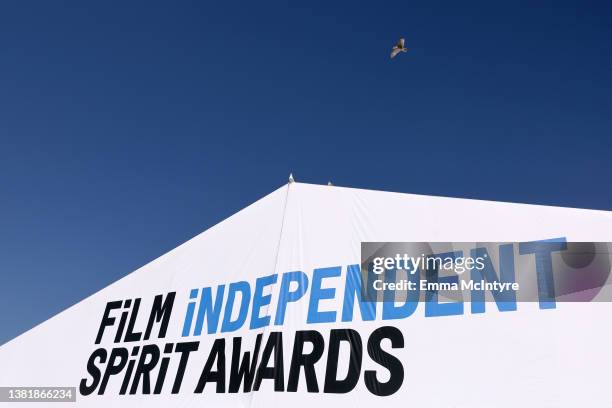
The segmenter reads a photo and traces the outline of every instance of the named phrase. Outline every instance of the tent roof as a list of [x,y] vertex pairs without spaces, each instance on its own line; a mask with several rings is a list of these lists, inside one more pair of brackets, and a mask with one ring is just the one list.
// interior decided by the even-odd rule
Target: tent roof
[[[526,241],[563,237],[570,241],[612,241],[612,212],[396,193],[293,182],[283,186],[230,217],[121,279],[0,347],[0,385],[78,385],[79,379],[86,376],[86,362],[95,346],[94,341],[106,302],[119,299],[143,298],[150,302],[152,295],[177,291],[177,314],[183,314],[188,301],[189,289],[245,280],[253,282],[256,278],[273,273],[301,270],[310,273],[314,268],[359,263],[361,241],[401,241],[488,242]],[[526,338],[539,339],[548,335],[546,328],[552,324],[535,319]],[[508,318],[502,332],[506,334],[525,327],[519,318]],[[182,320],[175,315],[168,329],[168,333],[180,333]],[[437,323],[428,323],[429,334],[442,333],[445,329]],[[159,404],[176,402],[174,395],[164,395],[154,401]],[[90,396],[87,401],[109,402],[113,396]],[[533,356],[543,356],[547,351],[537,345]],[[566,335],[569,330],[554,326],[555,330]],[[604,339],[610,339],[609,333],[600,332]],[[447,322],[448,327],[455,327],[456,323]],[[297,318],[294,329],[301,327]],[[474,329],[474,322],[465,324]],[[492,334],[490,340],[500,341]],[[191,394],[182,398],[194,398]]]

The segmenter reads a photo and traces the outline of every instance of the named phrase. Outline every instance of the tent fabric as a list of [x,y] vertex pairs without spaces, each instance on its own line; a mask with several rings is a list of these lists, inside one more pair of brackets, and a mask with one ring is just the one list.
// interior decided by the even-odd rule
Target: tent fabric
[[[131,406],[198,406],[231,407],[308,406],[331,407],[340,404],[365,407],[380,403],[388,406],[451,407],[489,407],[492,400],[497,407],[533,406],[546,407],[612,407],[612,398],[607,391],[609,368],[612,364],[612,327],[609,323],[612,307],[609,303],[563,303],[553,310],[540,310],[537,303],[520,304],[516,312],[499,312],[492,304],[484,314],[471,314],[468,307],[463,315],[425,318],[421,305],[406,319],[381,321],[379,307],[374,321],[363,321],[356,304],[351,322],[340,321],[346,282],[341,278],[328,278],[326,285],[335,289],[335,298],[321,301],[320,310],[337,311],[334,323],[308,323],[308,295],[299,301],[288,303],[283,325],[274,325],[281,281],[269,286],[271,302],[263,311],[273,317],[270,325],[255,329],[249,328],[251,308],[244,324],[238,331],[186,337],[200,342],[199,348],[190,358],[179,394],[170,393],[172,375],[160,395],[118,395],[123,376],[110,377],[105,394],[78,395],[76,403],[60,403],[56,406],[108,407]],[[263,276],[301,270],[312,280],[314,269],[341,266],[344,277],[348,265],[360,264],[360,242],[371,241],[517,242],[564,237],[569,241],[612,241],[612,212],[406,194],[300,183],[287,184],[201,234],[0,347],[0,386],[76,386],[88,376],[87,362],[96,347],[117,348],[110,328],[100,345],[94,344],[107,301],[142,298],[141,310],[135,326],[145,327],[154,295],[177,292],[166,338],[149,340],[160,345],[187,340],[181,334],[191,289],[248,281],[253,289],[256,280]],[[253,350],[257,333],[283,332],[285,369],[284,380],[286,389],[294,333],[299,330],[317,330],[327,342],[332,329],[351,328],[361,334],[364,348],[371,333],[382,326],[394,326],[403,333],[404,347],[392,350],[387,342],[383,346],[403,363],[404,377],[400,390],[386,397],[374,395],[365,385],[364,370],[376,370],[382,382],[389,374],[364,353],[359,382],[352,391],[340,394],[323,392],[326,367],[326,353],[315,366],[319,392],[307,392],[302,375],[297,392],[274,392],[274,382],[265,378],[257,392],[216,393],[214,383],[207,384],[203,393],[193,393],[215,338],[227,338],[227,372],[231,363],[231,338],[241,336],[243,349]],[[339,377],[349,369],[347,357],[338,360]],[[175,358],[167,371],[177,370]]]

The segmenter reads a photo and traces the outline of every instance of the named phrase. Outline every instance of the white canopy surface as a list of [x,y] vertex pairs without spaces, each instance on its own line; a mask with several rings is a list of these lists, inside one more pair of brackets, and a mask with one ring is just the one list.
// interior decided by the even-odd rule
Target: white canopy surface
[[[365,321],[357,302],[352,309],[352,319],[342,319],[347,308],[346,281],[348,266],[359,264],[361,241],[436,242],[503,242],[530,241],[563,237],[568,241],[612,241],[612,212],[426,196],[297,183],[289,183],[194,238],[0,347],[0,386],[68,386],[91,385],[96,375],[87,369],[94,350],[104,348],[107,352],[106,363],[96,359],[96,366],[104,373],[112,349],[125,346],[137,361],[144,345],[189,342],[199,342],[198,350],[190,354],[178,394],[171,393],[181,356],[173,351],[160,393],[153,394],[160,363],[151,371],[150,395],[143,392],[143,377],[133,393],[119,394],[128,367],[109,377],[102,395],[97,386],[90,395],[78,394],[76,403],[59,403],[52,406],[113,407],[131,406],[170,407],[335,407],[339,406],[420,407],[612,407],[612,397],[608,392],[612,362],[612,304],[603,302],[558,303],[554,309],[541,310],[538,303],[520,303],[514,312],[500,312],[494,303],[487,303],[485,314],[471,314],[468,306],[460,316],[425,317],[423,303],[408,317],[383,321],[381,305],[376,306],[376,320]],[[234,338],[241,338],[241,352],[254,351],[257,335],[263,333],[260,356],[272,332],[282,332],[283,390],[275,390],[275,380],[263,377],[258,391],[229,392]],[[363,348],[358,382],[346,393],[324,392],[331,330],[348,328],[360,333]],[[133,330],[145,332],[156,295],[176,293],[165,337],[159,338],[160,321],[154,323],[149,340],[114,342],[124,308],[111,309],[108,315],[116,320],[104,328],[100,344],[95,343],[108,302],[141,299]],[[368,340],[374,331],[384,326],[398,328],[403,337],[403,347],[393,347],[389,338],[382,341],[380,347],[400,361],[404,370],[400,388],[389,396],[377,396],[366,386],[365,371],[372,370],[383,384],[392,374],[368,353]],[[308,392],[303,368],[300,372],[297,390],[288,392],[295,331],[317,331],[325,341],[325,349],[314,365],[319,392]],[[196,322],[183,334],[192,289],[209,288],[213,297],[217,295],[224,284],[218,326],[208,318],[216,311],[207,311],[201,335],[193,335]],[[230,284],[246,281],[251,297],[244,322],[235,330],[221,332]],[[194,392],[217,339],[225,339],[225,385],[218,393],[218,382],[208,382],[202,392]],[[310,319],[315,269],[340,267],[340,276],[330,276],[317,283],[335,293],[323,292],[315,309],[330,313],[316,322]],[[302,271],[309,281],[302,298],[294,300],[285,298],[281,282],[286,272]],[[256,309],[259,319],[270,315],[270,322],[258,328],[252,316],[258,278],[277,275],[275,283],[262,286],[263,306]],[[346,378],[350,365],[349,346],[345,341],[340,347],[336,379]],[[232,321],[239,320],[238,297],[228,315]],[[280,299],[285,299],[284,319],[278,318]],[[297,282],[293,282],[289,291],[296,291]],[[197,321],[198,303],[192,321]]]

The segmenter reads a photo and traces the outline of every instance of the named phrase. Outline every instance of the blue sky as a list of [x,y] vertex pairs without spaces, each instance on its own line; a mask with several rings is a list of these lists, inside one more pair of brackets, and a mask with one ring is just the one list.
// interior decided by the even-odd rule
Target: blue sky
[[[523,1],[483,2],[171,2],[53,2],[13,1],[0,4],[0,344],[10,339],[169,250],[283,184],[291,171],[299,181],[418,193],[611,210],[612,96],[612,5],[608,2]],[[411,51],[390,61],[390,47],[402,35]]]

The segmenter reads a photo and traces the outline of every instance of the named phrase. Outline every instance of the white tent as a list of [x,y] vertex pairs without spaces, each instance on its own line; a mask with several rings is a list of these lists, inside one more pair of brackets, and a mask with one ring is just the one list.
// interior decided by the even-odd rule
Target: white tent
[[[560,303],[552,310],[541,310],[536,303],[521,303],[515,312],[501,312],[491,303],[484,314],[471,314],[468,307],[461,315],[426,318],[421,303],[413,314],[402,319],[382,320],[380,305],[376,306],[376,319],[365,321],[358,302],[346,294],[348,266],[359,264],[361,241],[502,242],[529,241],[562,237],[570,241],[612,241],[612,212],[437,197],[295,183],[286,185],[164,255],[0,347],[0,386],[76,386],[76,406],[93,407],[144,406],[190,407],[348,406],[423,407],[577,407],[611,407],[612,397],[607,391],[612,363],[612,305],[604,302]],[[238,337],[242,354],[248,350],[267,365],[253,371],[258,388],[230,378],[240,366],[234,355]],[[357,363],[347,341],[340,342],[338,353],[330,358],[331,330],[352,329],[360,336],[362,349]],[[389,353],[402,365],[401,386],[389,395],[376,395],[392,377]],[[303,367],[294,367],[296,332],[308,331],[301,354],[314,366],[314,377]],[[402,343],[383,338],[377,351],[368,343],[377,329],[390,326],[402,332]],[[357,367],[357,381],[345,390],[332,384],[347,378]],[[312,331],[320,333],[325,347],[318,359],[312,341]],[[175,292],[164,335],[162,305]],[[198,342],[197,351],[178,353],[177,343]],[[197,392],[198,382],[210,359],[208,382]],[[158,345],[158,359],[152,354],[140,361],[147,345]],[[126,332],[151,334],[134,341],[126,341]],[[185,355],[184,370],[177,393],[172,392]],[[283,288],[286,272],[304,272],[291,281]],[[326,267],[325,279],[314,281],[314,271]],[[119,372],[103,377],[111,359]],[[125,361],[112,351],[124,347],[130,357]],[[134,387],[134,376],[140,363],[149,374],[142,373]],[[199,319],[202,296],[208,296],[206,308]],[[166,365],[164,381],[158,381],[165,360]],[[298,285],[307,285],[298,300]],[[121,313],[132,310],[138,302],[139,313]],[[261,343],[255,354],[257,337],[261,332]],[[157,307],[159,313],[151,319],[151,310]],[[333,378],[325,378],[334,364]],[[246,296],[248,308],[239,309]],[[88,395],[78,389],[84,384]],[[312,300],[316,288],[319,299]]]

